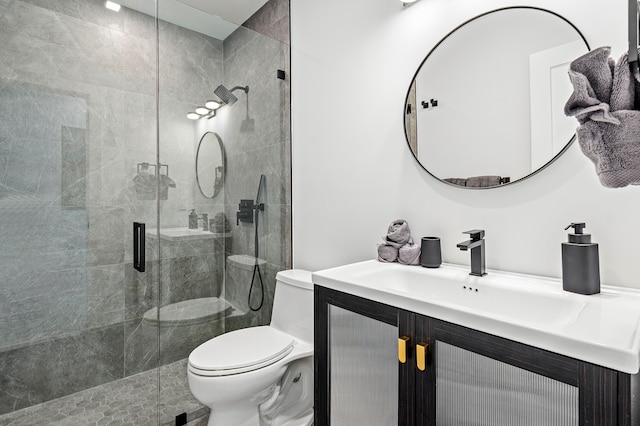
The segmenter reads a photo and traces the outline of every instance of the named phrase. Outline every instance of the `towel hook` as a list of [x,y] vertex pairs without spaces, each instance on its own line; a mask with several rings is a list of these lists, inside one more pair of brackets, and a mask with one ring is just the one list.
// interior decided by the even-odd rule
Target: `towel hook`
[[629,43],[628,62],[636,81],[640,82],[640,71],[638,61],[638,37],[640,21],[638,13],[638,0],[629,0],[629,14],[628,18],[629,32]]

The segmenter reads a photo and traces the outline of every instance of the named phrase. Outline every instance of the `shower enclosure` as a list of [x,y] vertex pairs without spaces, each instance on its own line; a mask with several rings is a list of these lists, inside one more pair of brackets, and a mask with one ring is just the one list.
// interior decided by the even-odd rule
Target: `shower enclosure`
[[[190,6],[195,0],[124,0],[119,11],[106,8],[104,0],[0,0],[0,424],[107,424],[107,420],[148,424],[167,424],[184,412],[190,420],[205,413],[186,386],[186,356],[199,343],[231,329],[269,323],[276,272],[290,267],[290,167],[289,98],[288,71],[288,0],[259,1],[240,22],[232,23]],[[200,139],[211,132],[222,142],[223,168],[217,170],[217,195],[206,198],[200,190],[195,166]],[[240,200],[254,198],[262,174],[266,176],[264,210],[259,212],[259,259],[254,258],[254,224],[235,221]],[[214,90],[220,85],[250,87],[247,93],[236,91],[237,102],[220,107],[214,115],[191,121],[186,114],[216,97]],[[251,290],[242,268],[230,268],[229,264],[259,266],[265,286],[263,307],[254,313],[241,298],[262,297],[259,285]],[[144,273],[134,269],[134,222],[146,224],[138,243],[145,245]],[[191,210],[198,216],[197,229],[188,229]]]

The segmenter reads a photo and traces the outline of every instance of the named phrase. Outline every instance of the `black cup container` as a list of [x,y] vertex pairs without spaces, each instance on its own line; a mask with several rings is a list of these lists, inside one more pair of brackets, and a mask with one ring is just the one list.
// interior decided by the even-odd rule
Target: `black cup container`
[[422,237],[421,244],[421,249],[420,262],[421,266],[429,268],[437,268],[441,265],[442,261],[441,254],[441,247],[440,238],[436,237]]

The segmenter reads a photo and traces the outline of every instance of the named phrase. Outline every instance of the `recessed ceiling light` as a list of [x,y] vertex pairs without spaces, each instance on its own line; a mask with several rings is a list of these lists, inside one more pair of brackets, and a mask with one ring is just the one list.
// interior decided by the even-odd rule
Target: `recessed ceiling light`
[[121,7],[120,4],[112,2],[113,1],[106,1],[105,6],[107,8],[116,12],[119,12]]

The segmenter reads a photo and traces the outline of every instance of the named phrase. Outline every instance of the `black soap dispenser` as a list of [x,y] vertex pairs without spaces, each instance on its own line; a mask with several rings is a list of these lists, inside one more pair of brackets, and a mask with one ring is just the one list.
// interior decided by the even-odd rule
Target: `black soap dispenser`
[[586,223],[572,223],[564,229],[574,228],[574,233],[568,234],[568,242],[562,244],[562,272],[563,290],[576,293],[588,295],[600,293],[600,280],[598,244],[591,242],[591,235],[582,233]]

